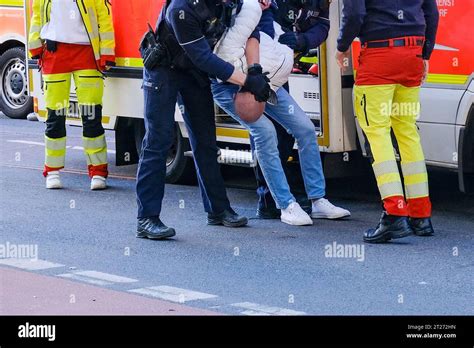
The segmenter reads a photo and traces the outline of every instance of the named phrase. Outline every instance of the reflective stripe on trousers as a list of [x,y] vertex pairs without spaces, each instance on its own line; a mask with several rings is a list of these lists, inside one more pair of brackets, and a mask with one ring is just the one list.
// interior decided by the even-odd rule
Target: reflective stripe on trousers
[[[407,87],[397,84],[388,84],[386,85],[356,85],[354,89],[355,95],[355,109],[358,121],[368,139],[374,159],[373,167],[379,189],[386,211],[392,215],[419,217],[429,217],[431,213],[431,204],[429,199],[428,178],[423,152],[416,124],[416,119],[419,112],[419,87]],[[404,175],[405,192],[404,192],[400,175],[395,156],[395,152],[391,136],[392,128],[397,141],[402,162],[402,171]]]
[[53,170],[55,169],[57,170],[63,168],[65,164],[66,146],[66,137],[55,139],[50,138],[45,135],[45,165]]
[[107,164],[107,147],[106,143],[105,134],[98,137],[94,138],[83,137],[84,152],[86,156],[88,165],[96,166],[100,165]]
[[69,104],[69,98],[71,86],[71,78],[74,78],[79,106],[83,122],[83,143],[90,176],[97,175],[106,177],[108,173],[107,168],[107,148],[104,130],[101,123],[102,117],[102,110],[103,82],[102,75],[96,70],[79,70],[68,73],[43,75],[46,104],[48,111],[46,142],[45,170],[44,174],[64,167],[66,142],[65,121]]

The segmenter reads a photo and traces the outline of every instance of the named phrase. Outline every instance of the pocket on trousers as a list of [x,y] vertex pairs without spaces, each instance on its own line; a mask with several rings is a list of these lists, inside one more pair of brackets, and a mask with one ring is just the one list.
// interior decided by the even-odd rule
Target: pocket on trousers
[[157,92],[161,90],[163,84],[167,83],[171,83],[169,76],[169,71],[161,67],[152,70],[144,69],[143,78],[142,89],[147,90],[153,90],[157,91]]
[[363,93],[363,91],[356,91],[353,105],[354,107],[355,115],[358,121],[361,128],[364,129],[368,127],[370,127],[369,116],[368,118],[367,107],[367,97],[366,93]]
[[162,92],[163,82],[157,82],[148,80],[144,80],[142,84],[143,93],[144,97],[145,105],[145,115],[149,112],[156,112],[159,108],[160,104],[160,100],[163,99]]
[[67,82],[65,79],[61,79],[63,80],[52,80],[48,81],[44,80],[44,90],[48,90],[48,86],[59,84]]
[[142,89],[147,92],[153,92],[158,93],[162,89],[163,83],[161,82],[157,82],[149,80],[144,80],[142,84]]
[[368,128],[370,125],[367,110],[367,95],[364,93],[361,98],[360,103],[360,110],[364,117],[366,125]]

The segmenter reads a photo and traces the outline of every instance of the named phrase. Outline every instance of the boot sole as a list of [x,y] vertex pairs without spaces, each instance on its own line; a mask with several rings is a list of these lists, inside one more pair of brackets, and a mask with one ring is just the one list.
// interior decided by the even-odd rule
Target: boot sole
[[416,231],[413,233],[417,236],[422,237],[426,237],[433,236],[434,234],[434,232],[432,231]]
[[385,243],[391,240],[391,233],[388,233],[386,234],[373,239],[364,237],[364,242],[374,244],[378,244]]
[[376,244],[383,243],[385,243],[393,239],[400,239],[406,237],[407,237],[413,234],[413,231],[405,231],[405,232],[398,234],[394,234],[391,232],[386,232],[385,234],[373,239],[364,237],[364,242]]
[[207,225],[212,226],[222,226],[232,228],[237,228],[246,226],[248,223],[248,219],[245,219],[245,220],[238,222],[233,223],[225,221],[209,221],[208,220]]
[[169,231],[160,235],[154,235],[150,234],[147,232],[142,230],[138,230],[136,236],[137,238],[141,238],[155,240],[160,240],[170,238],[176,235],[176,233],[174,229],[170,229]]

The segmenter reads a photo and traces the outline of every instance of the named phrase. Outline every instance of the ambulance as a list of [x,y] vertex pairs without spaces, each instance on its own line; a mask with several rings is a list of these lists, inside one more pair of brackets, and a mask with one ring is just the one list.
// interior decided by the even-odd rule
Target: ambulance
[[25,51],[26,44],[25,23],[24,0],[0,0],[0,111],[3,111],[6,116],[13,118],[25,118],[33,109],[33,99],[28,95],[27,70]]
[[[421,93],[421,111],[418,123],[428,165],[458,172],[460,190],[464,192],[474,192],[474,46],[470,31],[474,14],[474,1],[438,0],[440,23],[435,50],[431,60],[431,71]],[[327,42],[309,57],[297,57],[295,73],[290,76],[290,93],[313,121],[323,157],[327,177],[354,174],[371,153],[354,115],[352,93],[360,44],[356,42],[352,48],[354,65],[343,73],[334,60],[343,0],[334,0],[331,5],[331,28]],[[106,74],[104,104],[104,128],[116,131],[116,165],[136,164],[144,133],[142,79],[143,66],[138,50],[140,40],[147,28],[148,23],[154,25],[163,4],[163,0],[113,0],[117,66]],[[219,161],[224,164],[255,167],[256,162],[250,150],[248,132],[216,106],[217,137],[220,149]],[[175,140],[167,161],[167,182],[172,183],[182,183],[191,180],[194,171],[187,131],[178,105],[175,114]],[[41,75],[36,62],[29,60],[29,67],[32,76],[29,87],[34,100],[34,109],[41,120],[45,120],[46,112]],[[69,124],[80,125],[79,116],[75,113],[77,100],[72,86],[71,93],[71,112],[68,119]],[[26,4],[26,19],[30,18],[30,4]],[[297,162],[297,150],[289,160]],[[394,152],[398,147],[394,139]]]

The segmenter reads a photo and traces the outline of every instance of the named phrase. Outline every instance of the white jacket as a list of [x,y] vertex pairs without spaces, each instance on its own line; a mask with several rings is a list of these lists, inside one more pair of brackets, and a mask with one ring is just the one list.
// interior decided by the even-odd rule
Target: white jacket
[[[258,0],[244,0],[242,8],[235,20],[235,24],[227,30],[217,45],[214,51],[220,58],[234,65],[235,68],[245,73],[247,70],[247,64],[245,54],[246,43],[258,24],[262,15],[262,11]],[[294,62],[293,51],[289,47],[278,42],[279,34],[273,39],[265,33],[260,32],[260,64],[262,65],[264,72],[268,72],[272,87],[275,91],[286,83],[292,70]],[[277,23],[275,23],[276,28],[276,32],[282,32]]]

